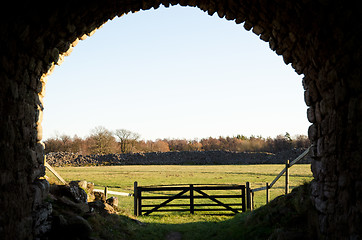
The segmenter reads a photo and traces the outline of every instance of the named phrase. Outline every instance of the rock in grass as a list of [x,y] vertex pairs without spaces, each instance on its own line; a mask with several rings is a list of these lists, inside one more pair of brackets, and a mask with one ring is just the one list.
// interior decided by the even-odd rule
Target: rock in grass
[[109,214],[116,213],[116,210],[110,205],[104,202],[97,200],[98,201],[90,202],[88,203],[91,208],[96,212],[104,215]]
[[73,181],[69,183],[69,190],[74,199],[78,202],[81,202],[86,203],[87,201],[87,194],[80,186],[80,181]]
[[78,203],[87,203],[87,193],[78,185],[78,181],[73,181],[68,184],[70,185],[58,185],[52,184],[50,187],[50,193],[56,197],[66,196],[67,197],[73,201],[77,202]]
[[104,203],[106,202],[106,199],[104,193],[100,192],[94,192],[94,197],[95,197],[94,201],[100,201]]
[[108,204],[112,206],[113,207],[118,207],[118,204],[119,202],[117,197],[111,197],[107,199],[106,202]]

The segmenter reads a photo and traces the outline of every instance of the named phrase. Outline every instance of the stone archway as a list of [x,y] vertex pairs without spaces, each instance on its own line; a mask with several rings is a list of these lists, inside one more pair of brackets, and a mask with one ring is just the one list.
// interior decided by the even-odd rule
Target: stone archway
[[47,75],[51,72],[55,64],[61,63],[63,56],[69,54],[79,40],[91,35],[94,31],[108,20],[125,13],[170,5],[195,6],[210,14],[216,13],[221,17],[240,23],[244,23],[244,28],[252,31],[259,36],[261,40],[269,42],[270,48],[283,58],[286,64],[290,63],[298,74],[304,74],[305,101],[309,108],[307,114],[308,119],[312,124],[309,130],[309,137],[314,145],[312,168],[314,178],[311,195],[318,214],[316,221],[321,235],[327,238],[344,238],[361,236],[362,198],[362,150],[359,146],[362,142],[362,120],[361,49],[357,36],[361,29],[361,11],[357,4],[348,5],[339,2],[307,1],[294,2],[281,0],[267,1],[263,0],[227,1],[192,0],[166,1],[149,0],[141,1],[126,1],[107,0],[102,2],[96,1],[65,1],[50,8],[39,3],[16,4],[7,6],[1,17],[0,56],[0,73],[2,85],[0,89],[0,123],[0,187],[2,195],[0,199],[0,233],[10,239],[24,239],[35,234],[41,227],[41,218],[50,206],[45,204],[43,200],[47,193],[47,183],[39,179],[44,173],[42,134],[41,126],[44,90]]

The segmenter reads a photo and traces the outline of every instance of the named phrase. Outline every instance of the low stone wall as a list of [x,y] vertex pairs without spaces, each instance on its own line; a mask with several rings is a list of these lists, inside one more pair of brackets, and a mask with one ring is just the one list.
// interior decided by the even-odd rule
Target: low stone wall
[[[99,165],[217,165],[240,164],[284,164],[286,159],[292,160],[299,156],[305,149],[294,149],[289,151],[284,151],[276,154],[268,153],[260,153],[244,152],[240,153],[236,152],[216,151],[197,151],[193,152],[185,151],[181,152],[149,153],[121,154],[95,155],[89,155],[85,156],[77,154],[63,152],[51,153],[46,155],[47,162],[51,165],[56,167],[63,166],[76,166]],[[310,163],[310,159],[308,155],[300,163]]]

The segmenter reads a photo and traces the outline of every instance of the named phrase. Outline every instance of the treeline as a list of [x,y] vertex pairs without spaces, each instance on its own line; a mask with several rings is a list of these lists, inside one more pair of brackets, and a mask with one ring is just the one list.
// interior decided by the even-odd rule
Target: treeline
[[292,137],[287,133],[284,135],[279,135],[274,138],[264,138],[261,136],[253,136],[247,137],[243,135],[237,135],[232,137],[206,138],[199,140],[173,139],[159,139],[155,141],[147,140],[148,141],[140,140],[140,135],[124,129],[118,129],[114,131],[110,131],[103,127],[97,127],[91,131],[89,136],[83,139],[77,136],[71,137],[67,135],[62,135],[47,139],[45,142],[46,148],[46,153],[53,152],[70,152],[84,155],[99,154],[154,152],[185,151],[213,151],[217,150],[222,151],[245,152],[268,152],[275,153],[296,148],[305,148],[309,147],[310,143],[306,135],[299,135]]

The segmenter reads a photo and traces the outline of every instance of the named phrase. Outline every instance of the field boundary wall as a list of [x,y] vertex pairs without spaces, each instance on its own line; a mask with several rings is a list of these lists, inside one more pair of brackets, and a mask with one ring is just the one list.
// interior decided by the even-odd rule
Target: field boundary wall
[[[49,164],[56,167],[67,166],[78,166],[101,165],[222,165],[245,164],[284,164],[286,159],[294,159],[302,153],[304,149],[293,149],[295,150],[286,151],[275,154],[267,153],[242,152],[210,151],[198,151],[190,152],[186,151],[180,152],[150,153],[120,154],[96,155],[83,155],[63,152],[53,153],[46,154],[46,159]],[[309,157],[307,157],[300,163],[310,163],[311,161]]]

